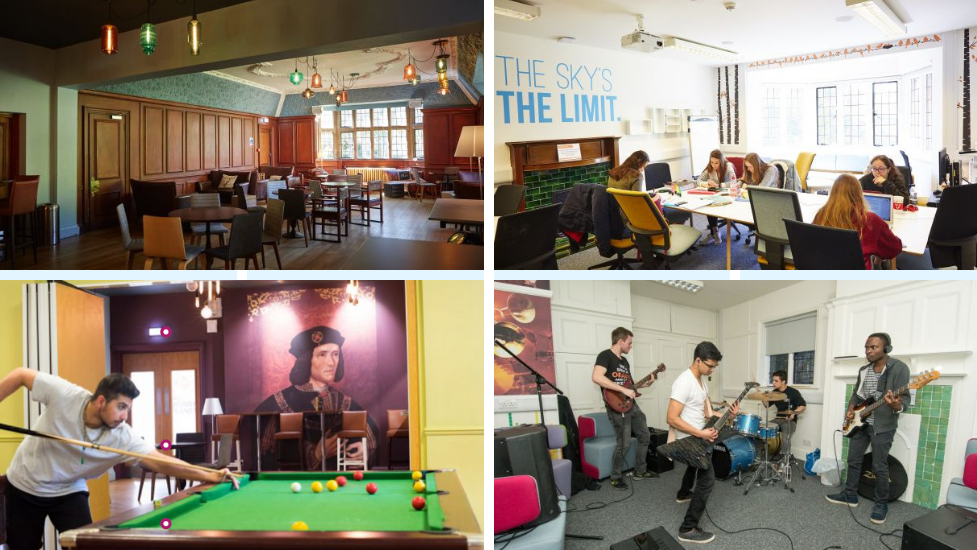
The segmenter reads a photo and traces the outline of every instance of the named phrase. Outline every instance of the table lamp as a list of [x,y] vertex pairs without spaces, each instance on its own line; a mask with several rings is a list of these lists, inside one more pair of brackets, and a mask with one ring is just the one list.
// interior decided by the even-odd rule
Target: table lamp
[[[212,417],[212,430],[211,435],[216,434],[215,423],[215,415],[219,415],[224,414],[220,403],[219,398],[213,397],[215,398],[206,398],[205,401],[202,412],[203,417],[209,415]],[[212,437],[211,442],[212,442],[211,449],[213,456],[214,450],[214,443]]]
[[[454,156],[457,157],[467,157],[470,159],[474,157],[478,159],[478,168],[479,180],[482,184],[484,189],[484,182],[482,182],[481,160],[484,156],[484,126],[463,126],[461,132]],[[470,161],[470,170],[471,168],[471,159]]]

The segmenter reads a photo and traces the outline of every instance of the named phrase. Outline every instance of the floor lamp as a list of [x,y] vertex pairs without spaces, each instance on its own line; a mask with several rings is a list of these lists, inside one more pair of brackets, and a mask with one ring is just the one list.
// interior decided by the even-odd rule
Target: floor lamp
[[223,411],[219,399],[220,398],[206,398],[205,401],[202,412],[203,416],[211,415],[212,421],[211,444],[211,456],[213,461],[216,462],[217,458],[215,451],[215,444],[213,436],[216,432],[215,423],[215,416],[223,414]]
[[[484,156],[484,126],[463,126],[454,156],[459,157],[477,158],[478,162],[478,169],[479,181],[481,185],[480,190],[480,198],[484,198],[484,184],[482,174],[481,160]],[[471,168],[471,159],[470,161],[470,170]]]

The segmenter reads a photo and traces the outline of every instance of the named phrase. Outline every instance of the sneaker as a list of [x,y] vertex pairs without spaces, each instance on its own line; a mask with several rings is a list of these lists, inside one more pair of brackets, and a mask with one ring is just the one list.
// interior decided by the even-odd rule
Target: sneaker
[[699,528],[695,528],[686,532],[680,532],[678,539],[683,542],[698,543],[707,543],[713,541],[716,536],[712,533],[706,532]]
[[874,506],[871,514],[870,519],[874,524],[880,525],[884,524],[887,516],[888,508],[887,503],[881,502],[877,502]]
[[636,473],[632,476],[637,480],[648,479],[654,479],[660,477],[656,472],[647,471],[643,473]]
[[853,508],[858,506],[858,499],[857,495],[848,495],[843,492],[836,494],[830,495],[826,495],[825,499],[832,503],[846,505]]
[[704,239],[702,242],[703,245],[721,244],[722,240],[718,233],[710,233],[704,237]]
[[628,488],[627,483],[622,479],[615,479],[611,478],[610,484],[613,488],[623,490]]
[[678,494],[676,497],[676,503],[680,503],[680,504],[688,502],[690,502],[692,495],[690,494]]

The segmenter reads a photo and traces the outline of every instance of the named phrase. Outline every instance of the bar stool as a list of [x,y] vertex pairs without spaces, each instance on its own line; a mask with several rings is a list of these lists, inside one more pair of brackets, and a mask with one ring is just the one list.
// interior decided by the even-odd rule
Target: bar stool
[[[367,438],[368,434],[367,411],[342,411],[342,430],[337,435],[337,471],[342,471],[347,470],[349,466],[362,466],[363,471],[368,470],[368,449]],[[356,439],[358,437],[362,441],[363,460],[351,460],[346,457],[346,447],[349,439]]]
[[214,443],[221,441],[221,434],[232,434],[235,445],[236,453],[236,460],[227,464],[227,467],[241,471],[242,464],[239,433],[239,428],[241,415],[219,415],[217,418],[217,433],[212,434],[211,456],[216,456],[214,452]]
[[294,441],[297,443],[296,447],[299,459],[297,463],[301,471],[306,471],[306,465],[304,447],[304,417],[303,413],[284,413],[279,415],[280,421],[280,425],[279,430],[274,435],[276,455],[276,461],[281,471],[282,469],[281,441]]
[[[11,269],[15,269],[15,254],[17,249],[28,245],[32,245],[34,262],[36,265],[37,259],[38,230],[36,219],[37,196],[39,183],[39,176],[35,175],[16,176],[10,186],[9,197],[4,200],[0,201],[0,218],[6,218],[10,221],[4,239],[7,245],[6,250],[11,262]],[[18,216],[27,216],[26,224],[30,229],[29,234],[17,235],[17,221]],[[20,245],[16,244],[18,237],[24,242]]]
[[388,428],[387,432],[388,446],[388,461],[392,464],[393,461],[392,452],[393,439],[398,438],[409,439],[408,414],[408,410],[387,410],[387,414]]

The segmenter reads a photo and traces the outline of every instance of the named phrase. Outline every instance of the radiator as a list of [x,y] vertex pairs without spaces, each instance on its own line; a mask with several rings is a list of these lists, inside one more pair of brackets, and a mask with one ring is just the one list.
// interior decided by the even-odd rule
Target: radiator
[[354,167],[346,169],[347,174],[351,175],[362,174],[364,183],[375,180],[379,180],[384,183],[389,181],[387,170],[393,170],[389,168]]

